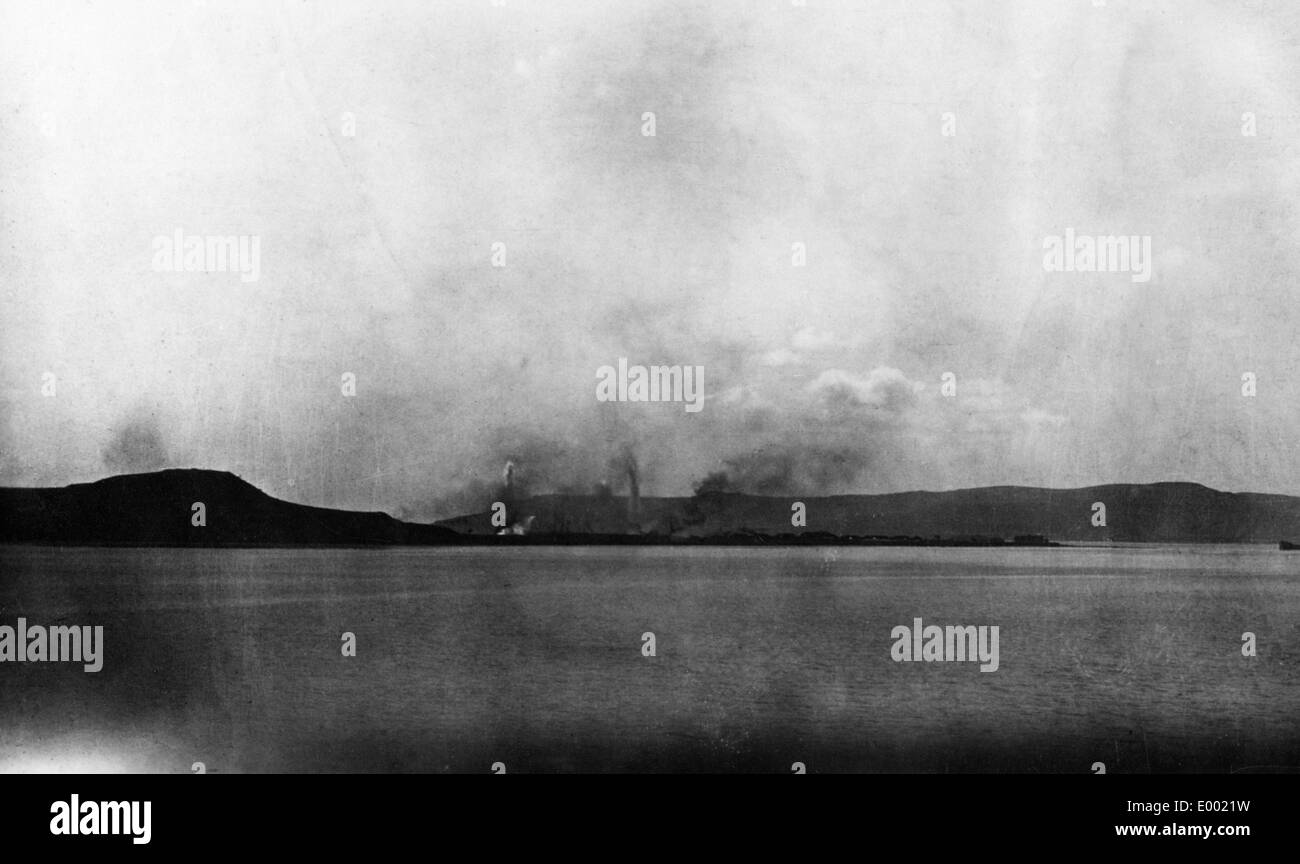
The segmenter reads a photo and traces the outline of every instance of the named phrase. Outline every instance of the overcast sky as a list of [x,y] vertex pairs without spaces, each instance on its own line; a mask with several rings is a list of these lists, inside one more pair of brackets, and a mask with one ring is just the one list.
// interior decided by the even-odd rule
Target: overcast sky
[[[725,470],[735,488],[774,494],[1189,480],[1232,491],[1300,492],[1300,302],[1300,7],[1293,3],[971,2],[523,2],[209,2],[0,4],[0,484],[57,485],[166,466],[224,468],[288,500],[428,516],[474,504],[511,457],[533,490],[591,486],[629,448],[641,466],[643,494],[687,494],[707,472]],[[704,366],[705,407],[596,402],[596,368],[618,361]],[[1044,237],[1074,232],[1150,236],[1153,274],[1045,272]],[[154,237],[190,234],[259,236],[260,277],[154,270]],[[1255,373],[1257,396],[1242,395],[1244,372]],[[342,395],[342,374],[355,374],[356,396]],[[504,243],[505,267],[493,267],[493,243]],[[944,372],[955,375],[956,396],[941,393]]]

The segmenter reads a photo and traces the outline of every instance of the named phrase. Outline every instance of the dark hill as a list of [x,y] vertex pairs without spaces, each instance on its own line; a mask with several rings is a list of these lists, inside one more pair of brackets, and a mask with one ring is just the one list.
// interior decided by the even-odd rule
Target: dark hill
[[[454,543],[459,539],[455,533],[435,526],[404,523],[380,512],[354,512],[304,506],[274,499],[229,472],[188,469],[119,476],[90,483],[57,488],[0,488],[0,542],[66,545],[215,546],[347,546]],[[203,502],[207,526],[192,526],[192,504]]]

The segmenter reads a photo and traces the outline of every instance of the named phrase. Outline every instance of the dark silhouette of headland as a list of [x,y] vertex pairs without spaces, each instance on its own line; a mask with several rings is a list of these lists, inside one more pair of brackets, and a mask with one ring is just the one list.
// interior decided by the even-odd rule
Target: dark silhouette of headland
[[[208,547],[426,545],[444,544],[458,540],[453,531],[435,526],[406,523],[379,512],[355,512],[299,505],[273,498],[233,474],[221,471],[179,469],[141,474],[120,475],[95,482],[55,488],[0,488],[0,542],[37,544]],[[202,517],[194,508],[201,503]]]
[[[602,495],[543,495],[486,504],[484,511],[428,524],[401,521],[381,512],[357,512],[308,506],[275,499],[227,471],[175,469],[53,488],[0,488],[0,542],[25,544],[208,547],[460,545],[720,545],[775,546],[838,545],[1045,546],[1060,542],[1279,543],[1279,538],[1300,536],[1300,497],[1218,491],[1192,483],[1119,484],[1064,490],[1006,486],[949,491],[819,497],[767,497],[715,491],[669,498]],[[1104,520],[1098,518],[1097,503],[1104,504]]]

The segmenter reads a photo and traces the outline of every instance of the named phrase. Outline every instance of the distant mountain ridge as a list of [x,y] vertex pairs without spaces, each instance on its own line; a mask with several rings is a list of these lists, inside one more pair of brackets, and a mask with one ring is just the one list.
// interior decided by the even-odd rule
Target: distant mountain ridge
[[[642,498],[637,519],[627,518],[627,498],[602,499],[592,496],[544,495],[517,502],[512,509],[520,517],[533,516],[530,533],[617,533],[629,530],[685,537],[746,533],[768,535],[817,533],[847,536],[942,538],[979,537],[1006,538],[1032,534],[1067,542],[1271,543],[1300,537],[1300,496],[1221,492],[1195,483],[1157,483],[1153,484],[1113,484],[1073,489],[997,486],[939,492],[909,492],[874,495],[768,497],[716,492],[685,498]],[[436,523],[463,533],[479,534],[495,532],[487,511]],[[807,524],[799,528],[791,524],[793,503],[804,503]],[[1095,503],[1105,505],[1105,526],[1093,525]]]
[[[1038,537],[1067,542],[1271,543],[1300,539],[1300,496],[1220,492],[1195,483],[1116,484],[1064,490],[1003,486],[936,492],[911,492],[874,495],[764,497],[720,492],[673,498],[643,498],[630,507],[628,499],[614,496],[542,495],[508,503],[509,524],[526,524],[527,540],[566,542],[707,542],[712,539],[765,541],[798,535],[813,543],[841,538],[902,538],[918,541]],[[231,473],[198,469],[174,469],[54,488],[0,488],[0,543],[159,546],[357,546],[432,545],[490,542],[502,530],[491,509],[431,524],[406,523],[381,512],[357,512],[305,506],[273,498]],[[807,524],[792,526],[792,505],[803,503]],[[1105,526],[1094,525],[1094,503],[1105,504]],[[205,526],[194,525],[194,503],[202,502]]]

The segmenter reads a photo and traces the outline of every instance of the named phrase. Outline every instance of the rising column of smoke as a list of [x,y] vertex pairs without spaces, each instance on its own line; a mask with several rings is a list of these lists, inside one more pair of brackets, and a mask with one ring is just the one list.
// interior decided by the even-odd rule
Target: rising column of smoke
[[634,456],[629,450],[625,455],[625,469],[629,484],[628,521],[634,523],[639,522],[640,514],[640,501],[637,464]]
[[504,488],[502,495],[502,501],[505,505],[506,509],[506,524],[509,526],[514,515],[514,486],[513,481],[515,466],[514,461],[508,459],[503,470]]
[[[639,483],[639,467],[633,447],[630,443],[625,443],[606,463],[606,475],[610,482],[600,486],[605,490],[617,483],[619,473],[627,478],[628,486],[628,496],[626,508],[626,518],[629,523],[639,523],[641,505]],[[601,496],[602,492],[598,490],[597,494]],[[607,490],[602,494],[608,494]]]

